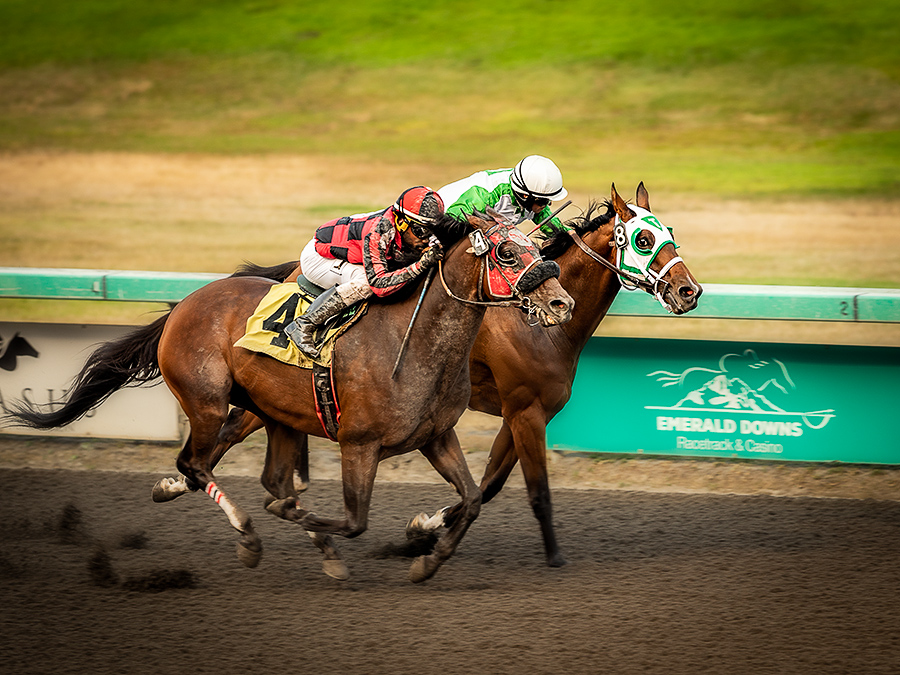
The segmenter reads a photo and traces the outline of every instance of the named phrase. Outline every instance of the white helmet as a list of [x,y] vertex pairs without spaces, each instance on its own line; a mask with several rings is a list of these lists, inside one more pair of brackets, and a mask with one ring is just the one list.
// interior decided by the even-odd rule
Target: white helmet
[[513,170],[510,179],[511,186],[517,192],[532,196],[539,199],[558,200],[565,198],[568,192],[564,187],[561,172],[554,162],[547,158],[539,155],[531,155],[520,161]]

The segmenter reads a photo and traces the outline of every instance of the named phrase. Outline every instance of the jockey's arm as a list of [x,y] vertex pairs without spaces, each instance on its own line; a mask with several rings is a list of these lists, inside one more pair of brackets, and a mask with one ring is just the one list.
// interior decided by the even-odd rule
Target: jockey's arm
[[549,237],[559,231],[572,229],[561,222],[559,218],[554,217],[547,220],[548,216],[553,212],[549,204],[536,214],[535,213],[534,222],[541,223],[540,230],[545,237]]
[[476,211],[484,213],[488,206],[493,206],[491,192],[480,186],[475,185],[471,187],[467,190],[451,205],[447,207],[446,213],[462,223],[468,222],[466,216],[472,214]]
[[387,223],[387,227],[378,227],[366,234],[363,243],[363,264],[369,284],[374,294],[379,297],[385,297],[397,291],[424,272],[429,266],[428,261],[420,259],[405,267],[391,271],[388,266],[387,251],[393,237],[394,230],[392,225],[383,220],[381,224]]

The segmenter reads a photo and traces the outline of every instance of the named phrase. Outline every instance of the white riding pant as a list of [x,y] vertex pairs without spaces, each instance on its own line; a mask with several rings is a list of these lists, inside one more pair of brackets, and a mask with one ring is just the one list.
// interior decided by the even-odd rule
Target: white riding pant
[[374,294],[370,286],[363,266],[359,264],[353,264],[343,260],[332,258],[327,258],[319,254],[315,248],[314,237],[304,248],[300,256],[300,262],[303,275],[313,283],[327,289],[337,284],[337,292],[346,305],[350,305],[356,302],[367,299]]

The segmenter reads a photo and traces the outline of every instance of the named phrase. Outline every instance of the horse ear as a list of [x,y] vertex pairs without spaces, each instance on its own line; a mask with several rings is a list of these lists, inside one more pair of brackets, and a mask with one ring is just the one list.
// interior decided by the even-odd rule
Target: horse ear
[[648,211],[652,210],[649,203],[649,194],[641,180],[637,188],[636,195],[636,205]]
[[466,214],[466,218],[471,226],[477,229],[484,229],[491,223],[473,214]]
[[632,212],[631,212],[624,200],[620,196],[616,190],[614,182],[611,187],[611,200],[614,210],[622,221],[626,222],[636,215]]

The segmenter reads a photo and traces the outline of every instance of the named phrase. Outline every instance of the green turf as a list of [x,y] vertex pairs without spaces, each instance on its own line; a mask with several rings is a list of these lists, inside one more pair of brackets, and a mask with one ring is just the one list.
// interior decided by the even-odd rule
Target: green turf
[[900,194],[900,40],[898,0],[877,0],[850,8],[837,0],[748,0],[741,2],[638,0],[626,4],[580,0],[519,0],[427,3],[374,0],[336,3],[206,0],[28,0],[0,1],[0,152],[45,148],[169,152],[246,153],[320,153],[389,161],[499,165],[531,152],[550,155],[564,168],[568,182],[593,181],[613,164],[620,181],[651,180],[657,190],[691,191],[726,196]]

